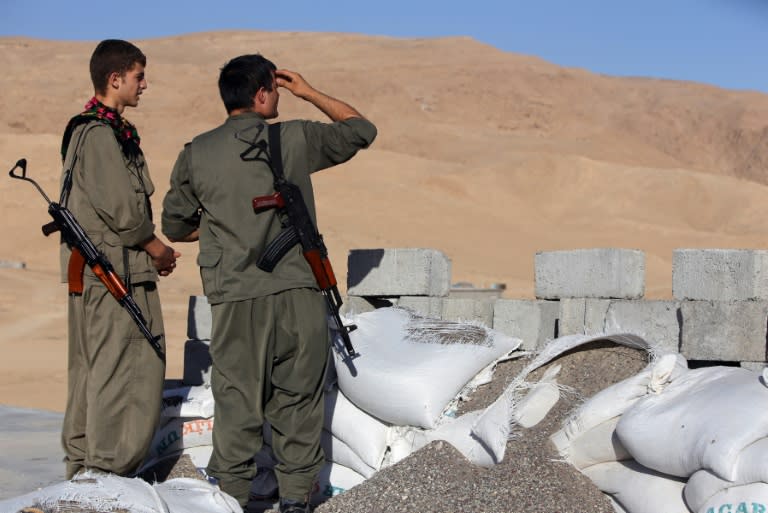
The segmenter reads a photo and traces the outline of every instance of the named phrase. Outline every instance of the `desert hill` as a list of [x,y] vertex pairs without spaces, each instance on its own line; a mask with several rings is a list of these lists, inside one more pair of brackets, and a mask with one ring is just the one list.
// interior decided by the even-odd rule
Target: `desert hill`
[[[627,247],[646,251],[647,297],[670,297],[672,249],[688,247],[763,247],[768,235],[768,94],[733,91],[695,83],[645,78],[617,78],[554,65],[537,58],[504,52],[469,38],[407,39],[328,33],[217,32],[135,41],[148,56],[148,87],[138,109],[129,109],[125,115],[138,126],[156,186],[155,207],[157,216],[178,150],[195,135],[220,123],[226,117],[215,87],[219,68],[232,56],[259,51],[278,65],[302,73],[315,87],[349,102],[377,124],[380,133],[373,147],[346,164],[316,175],[317,216],[343,287],[347,253],[352,248],[429,247],[443,250],[453,261],[453,279],[483,286],[502,281],[509,286],[505,297],[533,297],[533,259],[536,251],[584,247]],[[48,220],[44,202],[32,185],[0,177],[1,260],[27,263],[27,269],[0,269],[0,324],[4,333],[4,356],[0,361],[0,403],[62,410],[65,384],[65,291],[58,281],[56,241],[42,236],[38,228]],[[95,43],[1,38],[0,168],[7,170],[21,157],[29,159],[28,171],[54,200],[58,198],[59,147],[62,128],[92,95],[87,63]],[[160,284],[169,343],[169,377],[179,377],[188,297],[201,292],[195,261],[197,245],[176,245],[184,254],[178,271]],[[281,118],[302,117],[324,119],[315,109],[283,92],[280,107]]]

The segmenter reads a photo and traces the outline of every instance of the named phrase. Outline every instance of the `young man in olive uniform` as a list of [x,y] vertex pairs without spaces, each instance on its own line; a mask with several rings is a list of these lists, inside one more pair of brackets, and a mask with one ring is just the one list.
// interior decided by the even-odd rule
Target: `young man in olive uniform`
[[207,469],[224,490],[246,507],[252,479],[257,471],[252,457],[262,448],[262,425],[268,420],[272,429],[272,448],[279,462],[275,469],[280,491],[280,512],[308,512],[308,493],[325,460],[319,442],[324,418],[322,389],[329,344],[327,307],[299,245],[294,246],[269,273],[256,266],[266,246],[282,231],[281,223],[275,209],[254,213],[252,198],[274,193],[274,177],[269,165],[267,120],[278,116],[279,86],[315,106],[332,120],[331,124],[297,119],[280,123],[281,154],[286,179],[299,187],[315,223],[315,206],[310,174],[346,161],[373,142],[377,128],[351,106],[315,90],[298,73],[278,69],[261,55],[243,55],[232,60],[220,72],[219,89],[229,117],[224,124],[193,139],[180,154],[171,177],[171,188],[164,200],[162,231],[172,241],[190,241],[200,239],[199,261],[205,294],[212,306],[213,323],[211,341],[213,395],[216,401],[212,456]]
[[[154,191],[135,127],[122,117],[125,107],[137,107],[141,95],[147,86],[145,75],[146,57],[134,44],[120,40],[104,40],[96,47],[89,63],[95,95],[85,106],[85,111],[69,120],[62,143],[63,173],[62,181],[66,194],[66,205],[98,249],[102,251],[126,283],[154,335],[163,335],[163,323],[156,283],[159,274],[165,276],[172,272],[179,254],[155,237],[149,198]],[[62,433],[67,479],[86,468],[129,476],[136,471],[146,456],[159,420],[165,365],[130,317],[89,268],[85,265],[82,293],[73,293],[71,282],[69,299],[68,398]],[[66,282],[71,249],[62,242],[62,274]]]

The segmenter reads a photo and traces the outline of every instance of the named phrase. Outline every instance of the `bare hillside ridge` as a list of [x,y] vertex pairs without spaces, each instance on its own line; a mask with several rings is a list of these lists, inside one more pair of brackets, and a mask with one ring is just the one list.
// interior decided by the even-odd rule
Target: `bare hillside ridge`
[[[221,120],[223,115],[214,85],[218,68],[229,58],[243,52],[261,52],[281,66],[301,70],[317,84],[352,102],[378,123],[382,134],[376,146],[380,149],[471,166],[485,165],[489,154],[503,155],[522,147],[564,153],[633,166],[690,169],[768,183],[768,94],[735,91],[689,82],[641,78],[618,78],[595,74],[581,69],[560,67],[537,58],[502,51],[469,38],[403,39],[342,34],[237,32],[220,32],[138,41],[149,57],[150,89],[143,105],[132,117],[141,122],[149,138],[160,131],[160,140],[177,147],[180,141],[168,134],[162,120],[186,119],[174,135],[185,139]],[[0,62],[6,71],[0,81],[5,97],[0,107],[0,133],[57,133],[90,92],[86,63],[94,43],[46,41],[21,38],[0,38]],[[40,77],[27,72],[44,60],[47,79],[58,80],[40,96]],[[31,102],[35,109],[19,118],[14,108]],[[300,106],[285,114],[316,115],[310,109]],[[165,89],[161,103],[153,91]]]

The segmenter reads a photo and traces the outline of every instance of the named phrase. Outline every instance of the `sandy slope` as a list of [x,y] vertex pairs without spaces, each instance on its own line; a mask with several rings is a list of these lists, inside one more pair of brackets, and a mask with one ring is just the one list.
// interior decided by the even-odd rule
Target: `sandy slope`
[[[672,249],[687,247],[762,247],[767,234],[768,134],[768,95],[724,90],[693,83],[599,76],[579,69],[561,68],[533,57],[502,52],[467,38],[424,40],[337,34],[219,32],[137,42],[148,56],[149,89],[128,117],[138,125],[158,192],[154,207],[159,210],[173,163],[182,144],[225,118],[215,86],[219,67],[231,56],[259,51],[281,66],[297,70],[320,89],[350,102],[376,123],[380,132],[374,147],[343,166],[318,174],[315,181],[320,222],[338,277],[346,276],[346,255],[351,248],[428,247],[444,250],[453,262],[453,281],[470,281],[481,287],[498,281],[508,284],[507,297],[533,297],[533,259],[536,251],[584,247],[622,247],[643,249],[647,259],[647,297],[670,297]],[[0,363],[0,403],[63,411],[65,392],[65,296],[57,276],[56,241],[42,236],[38,227],[48,221],[44,201],[30,185],[0,177],[1,260],[26,262],[27,270],[0,269],[0,324],[4,333]],[[1,38],[0,169],[6,171],[21,157],[29,159],[28,171],[53,198],[58,197],[58,147],[63,126],[91,95],[86,63],[95,44]],[[195,260],[197,245],[181,245],[184,265],[160,286],[170,343],[168,377],[180,377],[188,296],[201,293]],[[281,102],[281,117],[323,117],[285,92]]]

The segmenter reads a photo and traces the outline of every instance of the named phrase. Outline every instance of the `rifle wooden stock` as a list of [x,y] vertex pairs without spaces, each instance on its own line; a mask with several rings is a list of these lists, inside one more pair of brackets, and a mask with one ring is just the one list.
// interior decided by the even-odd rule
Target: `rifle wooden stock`
[[[114,271],[106,269],[99,263],[95,263],[92,267],[93,272],[100,281],[117,301],[120,302],[129,294],[126,286],[122,280]],[[73,248],[70,257],[68,265],[68,288],[70,294],[82,294],[83,290],[83,279],[86,262],[85,258],[77,248]]]
[[324,291],[336,286],[337,284],[329,259],[323,257],[318,249],[313,249],[302,253],[309,264],[317,282],[319,288]]

